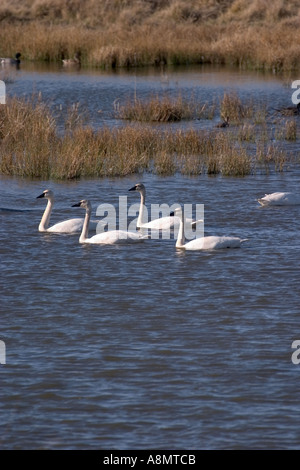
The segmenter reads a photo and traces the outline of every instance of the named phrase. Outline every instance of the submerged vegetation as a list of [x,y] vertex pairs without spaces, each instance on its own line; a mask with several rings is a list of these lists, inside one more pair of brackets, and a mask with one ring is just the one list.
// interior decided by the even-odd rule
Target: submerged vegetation
[[227,0],[111,0],[107,1],[89,0],[2,0],[0,7],[0,56],[12,56],[18,51],[22,52],[22,59],[30,60],[60,61],[67,57],[73,57],[76,52],[80,53],[82,64],[103,67],[124,67],[169,64],[190,64],[207,63],[236,65],[245,68],[266,69],[275,71],[299,69],[300,43],[300,0],[289,1],[274,0],[270,3],[265,0]]
[[[283,149],[281,143],[296,139],[296,125],[294,120],[287,121],[280,118],[275,129],[276,139],[274,143],[272,127],[268,127],[266,120],[259,125],[248,121],[248,116],[253,116],[257,112],[251,104],[240,104],[238,96],[233,96],[231,105],[228,96],[224,95],[232,121],[234,117],[230,112],[235,112],[237,102],[245,117],[239,126],[222,129],[198,130],[194,129],[158,128],[137,122],[125,124],[121,127],[112,129],[106,128],[95,130],[86,123],[86,116],[80,114],[80,108],[74,105],[65,116],[64,133],[58,132],[58,124],[50,105],[44,102],[39,94],[28,99],[20,98],[11,98],[5,106],[0,106],[0,173],[5,174],[32,177],[64,179],[87,177],[123,176],[147,171],[162,175],[169,175],[179,172],[186,175],[198,175],[202,173],[235,176],[243,176],[259,171],[282,171],[291,164],[298,163],[298,156],[292,155]],[[169,105],[164,99],[160,103],[155,99],[160,115],[164,115],[164,106]],[[141,114],[140,121],[146,121],[147,111],[145,116]],[[188,105],[182,100],[184,110]],[[146,103],[144,107],[148,109],[150,105]]]

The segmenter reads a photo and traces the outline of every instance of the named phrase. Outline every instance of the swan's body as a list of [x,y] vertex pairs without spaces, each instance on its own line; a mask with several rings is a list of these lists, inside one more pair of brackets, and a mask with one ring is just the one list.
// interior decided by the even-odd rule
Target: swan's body
[[300,204],[300,198],[299,196],[295,196],[293,193],[289,192],[274,192],[276,193],[267,194],[263,197],[258,199],[258,201],[262,206],[271,205],[295,205]]
[[21,53],[17,53],[15,56],[15,58],[0,58],[0,63],[3,65],[19,65],[20,63],[20,61]]
[[38,228],[40,232],[66,233],[74,233],[79,232],[82,230],[84,219],[82,218],[77,218],[69,219],[65,221],[61,222],[49,227],[49,223],[52,210],[53,206],[54,196],[52,190],[46,190],[40,195],[36,198],[45,198],[48,200],[47,205]]
[[[141,197],[140,202],[140,206],[139,213],[137,221],[137,229],[167,230],[172,229],[179,227],[180,222],[180,218],[172,212],[172,215],[152,220],[149,222],[143,222],[144,211],[146,195],[146,191],[145,186],[141,183],[136,184],[136,185],[129,189],[129,191],[138,191]],[[193,225],[197,223],[192,221],[192,218],[187,221]]]
[[194,239],[186,243],[185,244],[184,227],[184,220],[181,214],[181,209],[176,209],[174,214],[179,214],[180,224],[176,244],[176,248],[193,251],[204,250],[210,250],[230,248],[240,248],[241,244],[246,239],[241,239],[237,237],[227,236],[206,236]]
[[99,244],[122,244],[139,242],[147,238],[136,232],[129,232],[122,230],[114,230],[97,234],[90,238],[88,238],[88,233],[91,214],[91,210],[92,210],[90,202],[87,200],[82,200],[78,203],[73,205],[72,207],[82,207],[86,209],[86,212],[81,234],[79,240],[80,243]]

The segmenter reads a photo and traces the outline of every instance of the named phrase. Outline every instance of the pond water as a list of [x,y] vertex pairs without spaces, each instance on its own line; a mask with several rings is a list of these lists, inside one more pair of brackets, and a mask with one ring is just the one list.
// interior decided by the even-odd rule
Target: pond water
[[[242,101],[248,103],[252,100],[257,103],[266,104],[268,110],[272,111],[276,107],[292,105],[292,94],[291,83],[298,78],[297,75],[279,76],[270,73],[252,72],[247,72],[237,69],[208,66],[179,67],[163,69],[155,68],[141,68],[133,70],[119,69],[113,72],[95,69],[67,69],[55,64],[48,65],[44,64],[34,65],[24,63],[19,70],[2,71],[2,79],[7,78],[7,96],[15,95],[28,97],[41,93],[43,99],[50,104],[57,113],[57,116],[66,114],[68,108],[75,104],[79,104],[79,109],[86,113],[90,124],[96,128],[103,126],[120,126],[129,122],[116,119],[115,107],[125,105],[128,101],[132,103],[135,98],[143,100],[158,96],[181,97],[187,101],[191,99],[210,105],[220,103],[225,93],[233,91],[239,95]],[[189,121],[183,121],[173,124],[176,128],[210,128],[220,121],[220,113],[217,108],[214,118]]]
[[[265,193],[289,190],[299,194],[299,170],[294,168],[283,173],[257,174],[242,178],[209,177],[203,174],[192,178],[179,175],[163,178],[149,174],[119,178],[59,182],[0,177],[1,322],[0,339],[6,346],[6,364],[0,365],[1,384],[0,407],[2,428],[0,449],[296,449],[300,448],[299,365],[292,362],[292,342],[299,339],[300,227],[299,206],[261,208],[256,200]],[[84,197],[92,202],[94,217],[97,205],[106,202],[118,207],[119,196],[128,196],[128,204],[139,202],[138,193],[128,193],[128,189],[142,179],[147,189],[147,207],[152,203],[205,204],[205,234],[234,235],[249,239],[240,249],[199,252],[183,252],[175,249],[175,239],[149,240],[133,246],[91,246],[79,244],[79,236],[39,233],[37,229],[46,201],[36,198],[45,188],[52,188],[56,197],[51,223],[84,214],[82,209],[70,207]],[[278,77],[232,71],[193,69],[188,73],[180,70],[170,72],[169,85],[161,82],[160,74],[146,71],[108,73],[96,71],[67,72],[60,70],[32,70],[28,64],[8,87],[8,94],[26,95],[34,91],[42,91],[43,96],[63,105],[82,100],[90,109],[94,125],[117,125],[111,113],[114,100],[138,92],[144,96],[167,86],[185,93],[201,89],[202,96],[221,95],[226,87],[235,87],[246,96],[254,94],[290,106],[290,91]]]

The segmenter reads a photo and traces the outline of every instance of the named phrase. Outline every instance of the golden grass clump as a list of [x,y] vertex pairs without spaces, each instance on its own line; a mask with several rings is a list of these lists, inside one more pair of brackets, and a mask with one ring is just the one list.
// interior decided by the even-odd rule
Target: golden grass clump
[[221,114],[225,120],[228,116],[230,122],[240,123],[244,118],[253,116],[253,106],[250,104],[246,105],[242,103],[237,93],[233,92],[229,93],[225,92],[221,104]]
[[125,105],[121,106],[117,99],[115,103],[115,113],[117,118],[121,119],[125,119],[133,121],[150,122],[174,122],[184,120],[190,120],[194,118],[211,118],[213,114],[214,105],[208,107],[207,103],[202,104],[197,102],[193,97],[189,99],[184,100],[180,94],[175,98],[171,98],[168,96],[161,97],[155,96],[146,101],[136,98],[132,101],[129,100]]
[[252,169],[252,158],[243,147],[234,145],[232,134],[217,133],[214,137],[211,136],[212,141],[209,150],[206,154],[206,165],[208,174],[216,174],[220,173],[226,176],[245,176],[251,173]]
[[250,123],[245,123],[238,131],[238,139],[242,141],[255,142],[256,138],[256,128],[254,124]]
[[47,105],[41,99],[41,95],[26,99],[20,99],[14,98],[9,100],[5,106],[0,106],[0,168],[2,173],[15,174],[25,176],[38,177],[42,177],[49,174],[53,156],[52,149],[56,144],[57,139],[56,132],[56,123]]
[[158,96],[151,99],[146,103],[139,99],[136,99],[132,102],[128,102],[126,105],[119,107],[117,114],[118,118],[138,121],[159,122],[181,121],[183,114],[182,100],[173,101],[167,97],[160,99]]
[[289,120],[291,121],[287,121],[285,125],[285,138],[286,140],[295,141],[297,138],[297,125],[295,120]]
[[281,148],[279,145],[270,144],[266,146],[257,146],[256,154],[255,159],[258,164],[265,169],[268,174],[272,167],[276,171],[280,172],[284,171],[285,166],[294,159],[288,155],[286,151]]

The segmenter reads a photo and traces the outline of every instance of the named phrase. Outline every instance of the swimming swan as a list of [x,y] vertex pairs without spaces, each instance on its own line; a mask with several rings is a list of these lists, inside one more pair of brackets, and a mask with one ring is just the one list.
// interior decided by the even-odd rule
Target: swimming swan
[[295,195],[290,192],[273,192],[275,193],[267,194],[263,197],[258,199],[258,201],[262,206],[275,205],[295,205],[300,204],[300,197]]
[[90,202],[87,200],[82,200],[78,203],[71,206],[74,207],[81,207],[86,209],[86,212],[81,234],[79,240],[80,243],[101,244],[115,244],[140,242],[141,241],[148,237],[143,236],[139,233],[135,232],[129,232],[122,230],[115,230],[109,231],[94,235],[93,237],[89,238],[88,237],[89,224],[92,210]]
[[[172,212],[172,215],[152,220],[146,223],[143,223],[143,217],[145,204],[146,194],[146,190],[145,186],[141,183],[137,183],[137,184],[128,190],[131,191],[137,191],[140,193],[141,197],[139,213],[137,223],[137,229],[145,228],[149,229],[160,230],[165,230],[172,229],[179,226],[180,222],[180,218]],[[198,221],[192,221],[192,219],[188,219],[187,222],[192,224],[194,227],[196,223],[202,221],[202,219]]]
[[49,223],[54,201],[54,193],[50,190],[46,190],[36,198],[47,198],[48,202],[40,223],[38,229],[41,232],[67,233],[74,233],[79,232],[82,230],[84,219],[82,218],[76,218],[67,220],[56,224],[49,228]]
[[184,219],[182,216],[181,208],[178,208],[174,211],[177,216],[179,216],[180,224],[176,244],[176,248],[194,251],[199,250],[211,250],[229,248],[239,248],[242,242],[246,241],[246,239],[241,239],[237,237],[227,236],[206,236],[199,238],[194,239],[186,243],[185,244],[184,227]]

